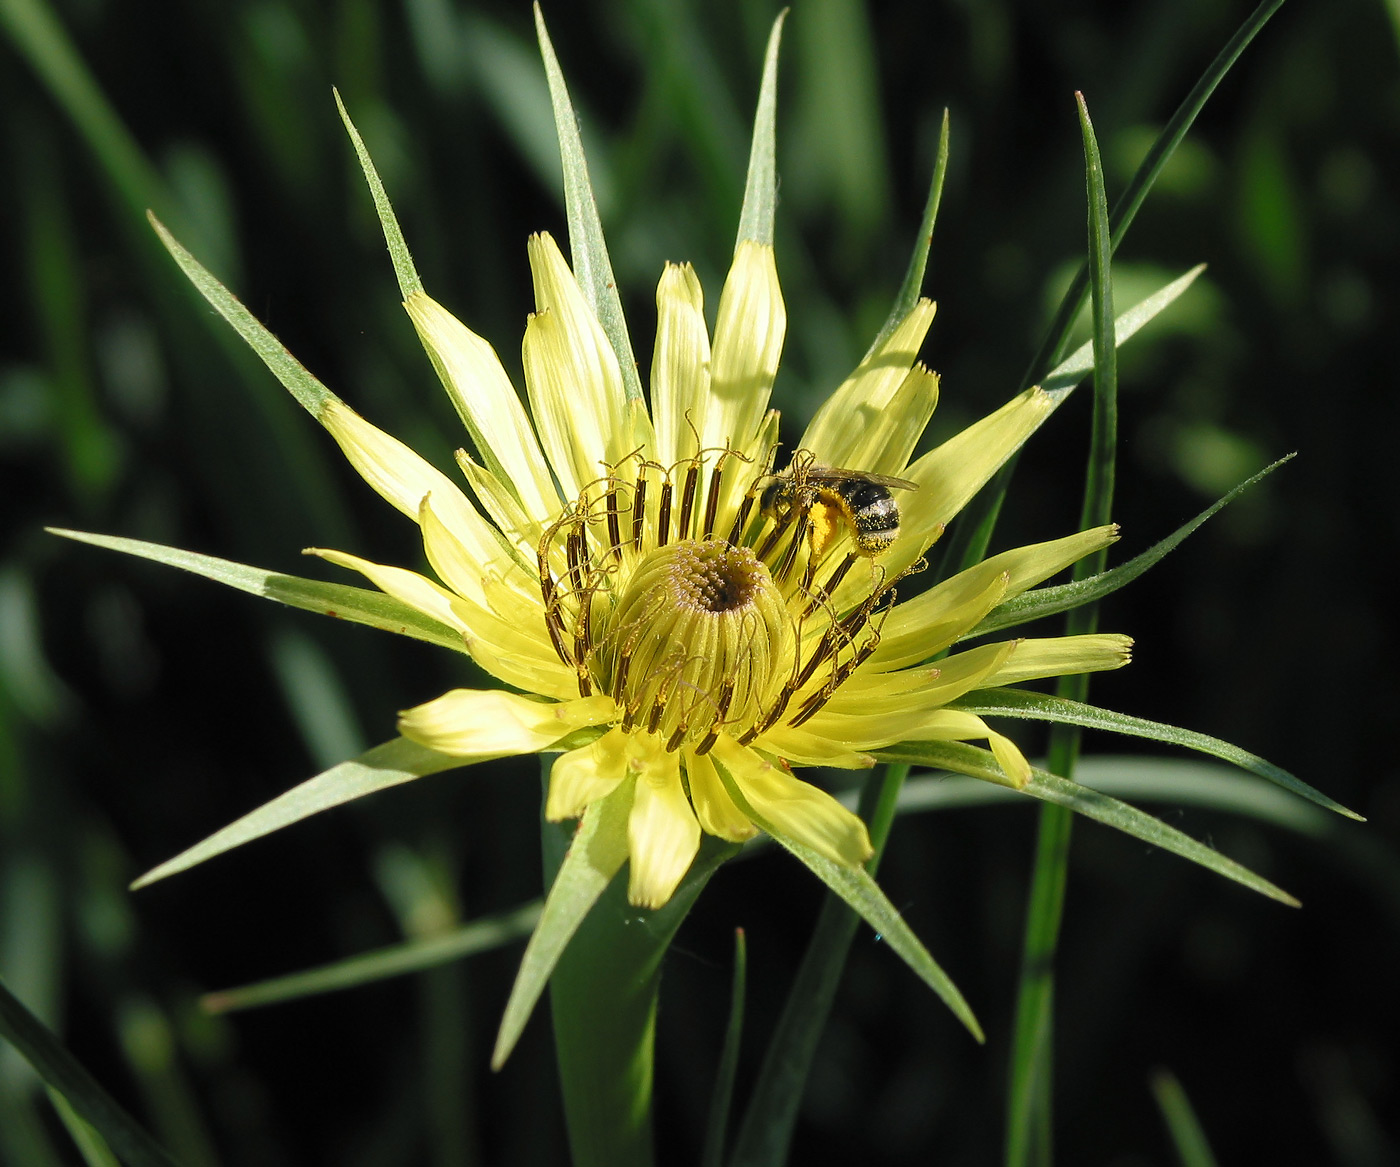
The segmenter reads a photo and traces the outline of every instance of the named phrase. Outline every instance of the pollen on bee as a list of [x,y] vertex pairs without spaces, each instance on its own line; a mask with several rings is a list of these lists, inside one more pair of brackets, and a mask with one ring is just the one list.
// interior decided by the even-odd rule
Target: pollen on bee
[[828,548],[844,530],[843,511],[819,499],[808,509],[810,558],[811,562],[815,563],[821,559]]

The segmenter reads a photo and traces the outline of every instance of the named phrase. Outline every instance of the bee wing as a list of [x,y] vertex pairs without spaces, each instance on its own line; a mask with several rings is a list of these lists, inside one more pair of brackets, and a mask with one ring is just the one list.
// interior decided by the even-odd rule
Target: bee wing
[[897,477],[856,470],[833,467],[814,466],[800,472],[803,479],[816,482],[862,481],[890,488],[910,490],[919,490],[919,483]]

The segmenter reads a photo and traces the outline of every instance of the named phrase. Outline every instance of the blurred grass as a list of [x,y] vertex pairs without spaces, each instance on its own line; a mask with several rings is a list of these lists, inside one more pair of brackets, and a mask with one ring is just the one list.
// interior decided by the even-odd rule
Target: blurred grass
[[[230,1164],[557,1163],[563,1146],[547,1038],[533,1027],[501,1077],[484,1070],[516,955],[510,951],[423,976],[417,996],[390,985],[226,1022],[193,1011],[199,990],[326,962],[401,939],[415,901],[384,856],[415,854],[459,919],[486,915],[539,895],[533,767],[430,779],[131,899],[126,879],[387,730],[394,712],[455,682],[449,654],[293,614],[47,538],[45,522],[165,542],[296,573],[307,543],[413,564],[420,551],[217,319],[195,300],[144,224],[149,205],[328,386],[449,471],[460,429],[402,315],[374,216],[329,94],[339,86],[380,168],[429,291],[490,339],[514,373],[529,293],[525,235],[564,227],[547,93],[524,6],[412,0],[400,11],[361,0],[258,0],[147,11],[108,0],[0,0],[0,255],[0,482],[0,973],[170,1147]],[[1271,758],[1371,817],[1376,838],[1400,836],[1400,788],[1389,743],[1393,588],[1371,547],[1400,528],[1393,478],[1400,208],[1388,171],[1400,138],[1400,72],[1394,4],[1287,5],[1232,75],[1167,171],[1114,268],[1120,291],[1206,260],[1206,279],[1123,356],[1119,510],[1126,557],[1153,543],[1229,482],[1295,447],[1301,457],[1110,604],[1102,623],[1138,637],[1137,664],[1104,682],[1104,704],[1222,736]],[[946,433],[1009,397],[1083,244],[1082,178],[1071,91],[1086,92],[1104,153],[1110,197],[1249,5],[1176,2],[879,6],[815,0],[792,13],[780,80],[778,252],[791,329],[776,396],[789,438],[868,346],[901,279],[946,104],[954,143],[926,291],[941,303],[925,359],[945,377],[934,434]],[[1308,907],[1293,919],[1092,831],[1078,833],[1065,945],[1057,1090],[1064,1161],[1109,1161],[1157,1144],[1147,1071],[1168,1063],[1182,1076],[1221,1162],[1287,1157],[1352,1164],[1392,1150],[1400,1027],[1390,991],[1400,940],[1356,875],[1268,832],[1190,811],[1193,833],[1217,828],[1253,866],[1297,889]],[[634,345],[646,365],[661,261],[689,259],[716,290],[732,249],[762,48],[776,6],[635,0],[546,11],[574,99]],[[986,1162],[999,1142],[996,1054],[966,1050],[889,954],[858,940],[799,1122],[793,1161]],[[727,1004],[733,925],[745,925],[750,952],[741,1099],[813,918],[817,893],[776,855],[715,876],[668,965],[658,1054],[663,1145],[699,1147]],[[1029,820],[1002,809],[900,822],[881,879],[1005,1043]],[[1022,459],[1003,520],[1002,546],[1060,535],[1076,520],[1088,405],[1049,426]],[[0,1163],[62,1164],[74,1153],[33,1078],[0,1050]],[[49,66],[20,48],[37,28]]]

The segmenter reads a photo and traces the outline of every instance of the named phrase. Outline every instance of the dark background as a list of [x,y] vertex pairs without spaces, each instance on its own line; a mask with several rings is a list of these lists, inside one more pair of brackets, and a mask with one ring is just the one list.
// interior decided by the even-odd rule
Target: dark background
[[[298,550],[331,545],[384,561],[417,564],[416,532],[360,484],[329,441],[187,288],[143,221],[150,204],[318,376],[361,411],[447,468],[462,435],[401,310],[375,221],[329,93],[337,85],[371,147],[430,292],[493,343],[514,375],[530,295],[524,238],[540,228],[565,236],[553,133],[526,5],[306,0],[166,5],[0,0],[0,491],[0,974],[187,1164],[527,1164],[565,1159],[548,1027],[539,1017],[502,1074],[485,1067],[519,945],[426,975],[221,1019],[200,1013],[198,993],[340,958],[526,901],[540,892],[535,760],[434,777],[322,817],[134,896],[128,880],[305,777],[391,735],[394,711],[469,679],[459,657],[313,617],[42,533],[46,523],[151,539],[282,571],[337,578]],[[1294,912],[1092,823],[1077,827],[1059,979],[1056,1143],[1062,1163],[1174,1163],[1148,1082],[1159,1067],[1179,1076],[1222,1162],[1378,1164],[1396,1161],[1400,795],[1393,746],[1396,357],[1400,33],[1392,3],[1289,1],[1225,81],[1135,223],[1114,267],[1120,308],[1200,261],[1211,266],[1189,297],[1123,350],[1117,560],[1136,554],[1281,453],[1300,455],[1105,607],[1102,624],[1137,638],[1136,663],[1093,684],[1102,705],[1219,735],[1267,757],[1370,817],[1309,832],[1201,808],[1153,808],[1301,897]],[[925,289],[940,309],[923,357],[944,376],[933,441],[1010,397],[1084,244],[1083,174],[1072,92],[1085,93],[1104,153],[1110,200],[1249,6],[1208,0],[896,3],[802,0],[790,15],[781,69],[779,263],[791,323],[777,388],[789,437],[858,359],[890,305],[918,225],[942,109],[951,108],[953,154]],[[990,1036],[979,1049],[895,957],[862,931],[814,1070],[793,1162],[983,1164],[999,1159],[1006,1059],[1034,810],[1000,806],[912,816],[898,823],[881,883],[967,994]],[[638,0],[553,6],[545,11],[582,123],[635,348],[646,368],[662,261],[693,260],[713,305],[731,251],[770,6]],[[732,928],[745,926],[752,956],[742,1098],[820,902],[816,882],[784,856],[771,852],[722,869],[681,932],[666,968],[657,1056],[661,1162],[695,1163],[727,1005]],[[1089,419],[1083,393],[1029,443],[996,539],[999,548],[1066,534],[1076,521]],[[0,1057],[0,1163],[77,1163],[33,1083],[9,1052]],[[1134,743],[1090,736],[1089,753],[1126,752]]]

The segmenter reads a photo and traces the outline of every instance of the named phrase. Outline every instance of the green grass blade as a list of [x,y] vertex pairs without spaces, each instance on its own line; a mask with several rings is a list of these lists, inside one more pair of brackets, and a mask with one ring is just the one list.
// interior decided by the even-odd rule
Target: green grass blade
[[774,240],[777,199],[776,136],[777,74],[782,30],[788,12],[785,8],[774,21],[768,40],[750,151],[750,155],[736,244],[749,240],[771,246]]
[[71,1104],[56,1090],[49,1088],[48,1095],[55,1110],[79,1151],[87,1167],[121,1167],[120,1162],[100,1134],[78,1114]]
[[50,1088],[66,1099],[78,1116],[98,1133],[128,1167],[179,1167],[176,1161],[116,1103],[48,1028],[43,1025],[0,981],[0,1038],[8,1041],[33,1068]]
[[214,557],[133,539],[47,527],[50,533],[91,545],[128,554],[184,570],[236,589],[298,608],[411,637],[459,652],[466,651],[461,635],[393,597],[377,591],[290,576]]
[[864,867],[849,868],[824,857],[788,834],[753,809],[743,796],[742,790],[722,766],[717,769],[730,796],[751,820],[777,842],[796,857],[866,922],[944,1002],[979,1042],[985,1039],[980,1026],[961,993],[941,967],[936,963]]
[[[737,1143],[733,1164],[781,1164],[787,1161],[800,1104],[821,1033],[824,1029],[860,918],[839,895],[828,894],[753,1088]],[[867,821],[875,853],[865,867],[873,876],[885,848],[909,767],[895,763],[871,774],[863,789],[857,814]]]
[[161,241],[195,288],[235,330],[298,402],[319,420],[327,404],[337,399],[333,393],[298,362],[265,326],[261,324],[233,294],[179,243],[154,215],[147,215]]
[[1217,1161],[1211,1150],[1204,1131],[1178,1079],[1168,1070],[1155,1071],[1151,1079],[1151,1088],[1166,1125],[1182,1167],[1217,1167]]
[[539,920],[542,903],[537,900],[510,910],[478,919],[438,935],[389,946],[329,964],[243,986],[208,993],[201,998],[201,1006],[210,1013],[223,1013],[263,1006],[355,987],[432,968],[503,946],[529,934]]
[[[1181,296],[1206,271],[1206,265],[1200,263],[1122,313],[1114,322],[1114,331],[1117,345],[1121,347],[1127,340]],[[1094,343],[1092,339],[1083,344],[1051,371],[1043,380],[1042,387],[1050,394],[1062,398],[1094,370]]]
[[131,886],[134,891],[320,812],[417,778],[470,764],[465,759],[442,754],[399,737],[370,750],[358,758],[341,763],[304,782],[258,808],[137,879]]
[[1178,546],[1205,522],[1234,499],[1295,456],[1289,453],[1241,483],[1172,534],[1130,561],[1092,576],[1060,585],[1029,591],[1001,605],[977,626],[960,639],[968,639],[1076,608],[1083,604],[1099,600],[1138,578]]
[[950,124],[949,111],[944,109],[934,167],[918,235],[903,282],[896,296],[890,313],[863,360],[868,360],[884,341],[916,305],[921,295],[947,168],[950,144]]
[[742,1036],[745,1004],[747,954],[744,928],[736,928],[730,1011],[716,1076],[701,1157],[701,1167],[722,1167]]
[[[1019,451],[1012,456],[961,514],[946,544],[937,573],[941,579],[978,562],[985,556],[1000,508],[1019,456]],[[1120,346],[1183,294],[1205,270],[1204,265],[1198,265],[1125,311],[1115,321],[1114,333]],[[1055,369],[1044,384],[1056,409],[1093,368],[1093,343],[1091,339]]]
[[[1064,908],[1073,805],[1061,798],[1050,798],[1040,814],[1035,862],[1029,895],[1007,1095],[1006,1163],[1011,1167],[1047,1160],[1052,1141],[1054,966]],[[1110,520],[1116,468],[1117,418],[1117,352],[1111,276],[1111,245],[1101,156],[1083,95],[1076,94],[1085,157],[1089,264],[1092,294],[1093,411],[1081,530],[1106,524]],[[1079,749],[1079,729],[1056,725],[1049,742],[1049,770],[1069,787]],[[1067,613],[1066,634],[1094,632],[1097,624],[1097,606],[1089,602]],[[1057,692],[1080,700],[1088,693],[1088,674],[1061,678]],[[1103,571],[1108,551],[1103,549],[1074,565],[1076,580]]]
[[525,952],[500,1024],[492,1060],[492,1068],[499,1069],[510,1055],[568,943],[627,857],[626,821],[630,806],[630,791],[625,785],[608,797],[590,805],[581,820],[546,897],[541,916]]
[[1192,749],[1235,765],[1328,810],[1357,821],[1365,821],[1363,817],[1277,766],[1226,741],[1193,731],[1100,708],[1080,702],[1021,689],[1008,688],[982,690],[951,703],[950,707],[986,716],[1006,716],[1039,720],[1085,728],[1102,729]]
[[[1090,787],[1060,777],[1033,766],[1031,782],[1021,794],[1057,804],[1179,856],[1288,906],[1299,906],[1296,898],[1234,861],[1139,809]],[[990,751],[961,743],[909,742],[877,753],[881,757],[944,770],[994,783],[1006,782]]]
[[643,396],[639,375],[589,175],[575,113],[564,78],[547,31],[538,2],[534,8],[537,35],[549,85],[564,176],[565,201],[569,230],[571,264],[578,284],[608,338],[620,366],[625,393],[629,400],[640,400]]
[[423,291],[423,286],[380,177],[357,129],[350,118],[338,90],[332,90],[340,116],[351,141],[371,194],[398,282],[401,296],[405,300],[413,293]]
[[[1114,207],[1110,222],[1112,250],[1116,250],[1159,175],[1215,89],[1250,42],[1282,4],[1284,0],[1263,0],[1236,32],[1193,87],[1155,141]],[[1066,343],[1088,290],[1090,269],[1087,263],[1078,273],[1065,295],[1027,372],[1023,385],[1034,384],[1054,362]]]
[[70,117],[133,216],[142,215],[147,208],[159,205],[168,213],[163,183],[138,147],[136,140],[114,111],[50,6],[42,0],[0,0],[0,24],[17,50],[26,58],[54,98]]

